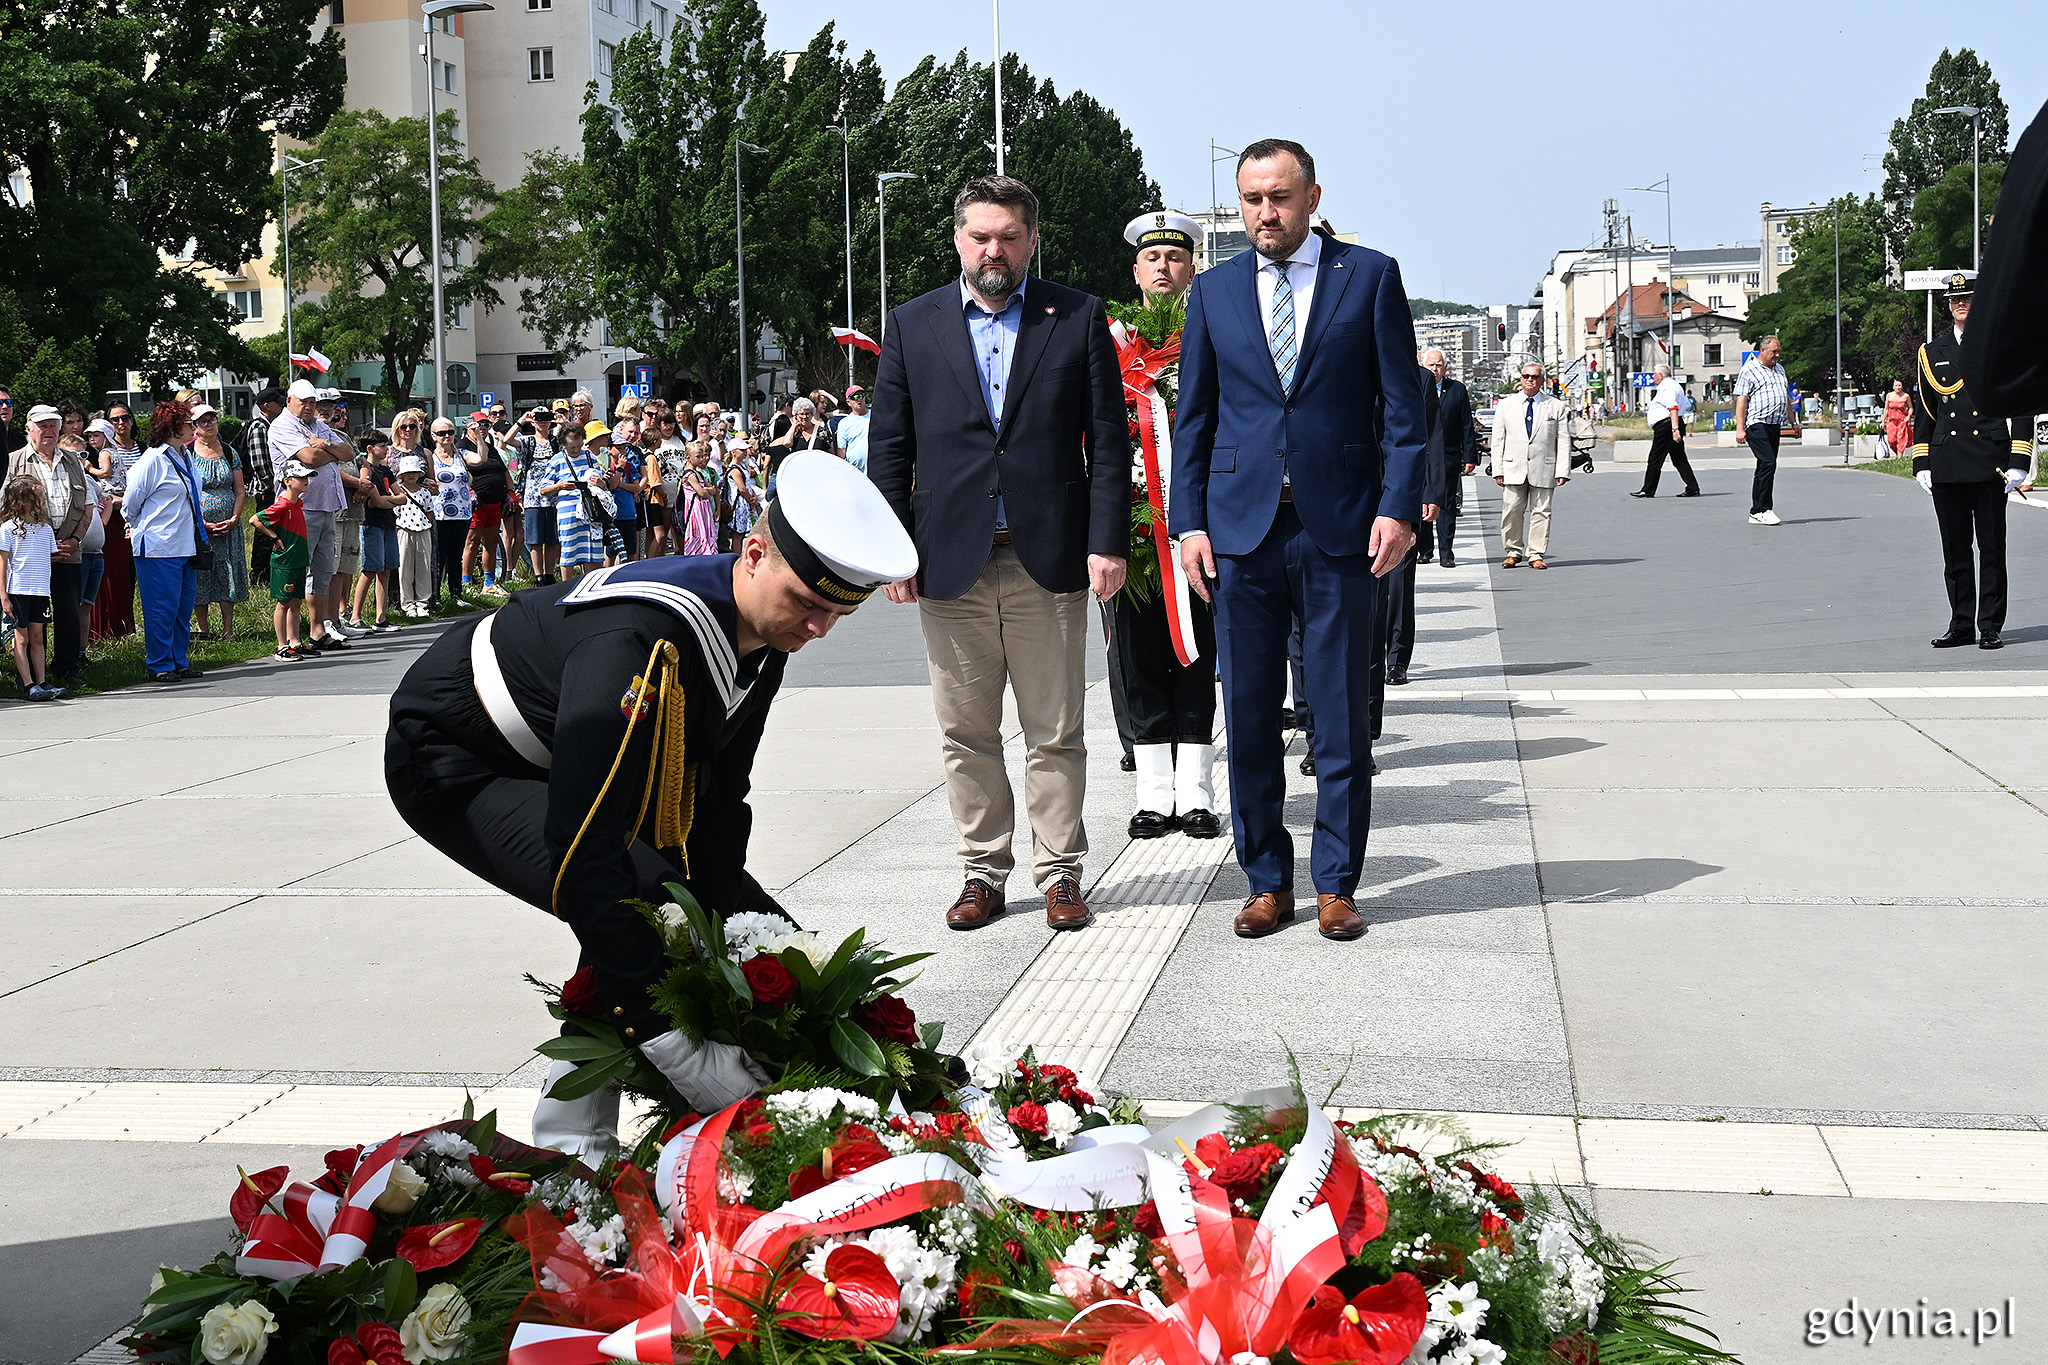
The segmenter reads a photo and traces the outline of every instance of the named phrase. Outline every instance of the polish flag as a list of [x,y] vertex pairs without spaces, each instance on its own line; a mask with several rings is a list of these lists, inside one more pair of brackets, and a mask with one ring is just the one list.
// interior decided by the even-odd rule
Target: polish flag
[[835,345],[850,345],[879,356],[880,347],[876,341],[857,329],[834,327],[833,334]]
[[290,357],[292,364],[300,368],[311,370],[324,374],[330,370],[331,360],[316,349],[310,349],[306,354],[293,353]]

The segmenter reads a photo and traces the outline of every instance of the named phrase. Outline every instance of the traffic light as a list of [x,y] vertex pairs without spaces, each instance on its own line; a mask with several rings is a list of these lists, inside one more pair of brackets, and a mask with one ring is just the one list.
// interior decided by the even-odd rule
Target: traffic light
[[1497,321],[1498,337],[1499,341],[1504,344],[1507,338],[1507,323],[1503,320]]

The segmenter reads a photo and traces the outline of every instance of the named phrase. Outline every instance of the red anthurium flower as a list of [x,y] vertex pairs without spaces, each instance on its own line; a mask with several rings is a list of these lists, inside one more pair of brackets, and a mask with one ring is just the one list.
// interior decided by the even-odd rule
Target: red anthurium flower
[[1338,1362],[1356,1362],[1360,1365],[1398,1365],[1407,1358],[1427,1322],[1428,1298],[1419,1281],[1403,1271],[1382,1285],[1367,1289],[1347,1303],[1341,1292],[1328,1284],[1317,1289],[1290,1332],[1288,1346],[1299,1365],[1334,1365]]
[[280,1191],[289,1179],[289,1166],[282,1166],[261,1171],[253,1175],[239,1170],[240,1180],[230,1202],[230,1216],[239,1230],[247,1232],[256,1216],[263,1211],[264,1205]]
[[399,1239],[395,1254],[413,1265],[415,1270],[422,1273],[452,1264],[466,1254],[480,1236],[483,1226],[481,1219],[466,1219],[442,1224],[416,1226],[406,1230]]
[[361,1144],[353,1147],[329,1151],[325,1156],[326,1173],[315,1181],[316,1187],[338,1195],[345,1191],[359,1161],[363,1150]]
[[832,1179],[839,1179],[876,1165],[890,1158],[890,1152],[872,1137],[864,1138],[843,1138],[824,1154],[822,1166]]
[[400,1333],[397,1329],[386,1323],[373,1322],[364,1324],[356,1330],[356,1338],[364,1354],[373,1365],[407,1365]]
[[326,1357],[327,1365],[367,1365],[367,1359],[352,1336],[344,1336],[336,1339],[330,1344]]
[[524,1194],[530,1192],[533,1182],[521,1172],[499,1172],[491,1159],[479,1153],[469,1157],[468,1162],[476,1177],[491,1188],[500,1192],[514,1194]]
[[877,1340],[892,1331],[899,1321],[901,1287],[878,1255],[864,1247],[845,1245],[834,1248],[827,1258],[823,1280],[805,1273],[783,1295],[779,1307],[790,1316],[784,1324],[792,1330],[819,1339]]
[[1220,1133],[1211,1133],[1198,1139],[1194,1148],[1196,1160],[1203,1166],[1213,1169],[1219,1165],[1232,1149],[1228,1139]]
[[584,966],[571,976],[561,990],[561,1004],[570,1016],[580,1018],[598,1018],[602,1013],[602,1003],[593,966]]
[[819,1166],[807,1165],[793,1170],[788,1179],[789,1194],[792,1199],[801,1197],[830,1183]]

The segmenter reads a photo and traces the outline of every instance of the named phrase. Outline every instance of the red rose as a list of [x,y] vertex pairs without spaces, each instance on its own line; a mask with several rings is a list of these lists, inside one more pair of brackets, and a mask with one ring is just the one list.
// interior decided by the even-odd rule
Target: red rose
[[327,1354],[327,1365],[367,1365],[366,1358],[352,1337],[344,1336],[334,1340],[330,1345]]
[[407,1365],[399,1330],[385,1323],[371,1322],[357,1328],[356,1337],[364,1355],[375,1365]]
[[1196,1160],[1202,1165],[1213,1169],[1231,1152],[1229,1140],[1221,1134],[1212,1133],[1198,1139],[1194,1148]]
[[1210,1179],[1223,1188],[1231,1199],[1249,1202],[1257,1192],[1267,1173],[1283,1154],[1271,1143],[1258,1143],[1230,1153],[1214,1165]]
[[1027,1101],[1011,1108],[1007,1114],[1008,1122],[1017,1130],[1039,1136],[1045,1136],[1048,1130],[1048,1119],[1045,1107],[1035,1102]]
[[1021,1264],[1026,1254],[1026,1247],[1021,1241],[1014,1239],[1008,1239],[1003,1244],[1003,1248],[1006,1254],[1014,1261]]
[[879,1042],[894,1042],[908,1046],[916,1046],[921,1042],[914,1013],[898,996],[885,994],[856,1007],[852,1013],[853,1021]]
[[1154,1201],[1148,1201],[1136,1209],[1132,1218],[1132,1225],[1135,1231],[1148,1238],[1157,1238],[1165,1235],[1162,1221]]
[[793,1000],[798,992],[796,980],[779,958],[766,954],[759,954],[741,965],[741,969],[756,1003],[769,1007],[781,1006]]
[[560,1002],[569,1015],[581,1018],[598,1018],[602,1013],[602,1004],[593,967],[585,966],[575,972],[563,985]]
[[1598,1365],[1599,1355],[1597,1340],[1583,1329],[1566,1336],[1561,1336],[1550,1344],[1548,1358],[1569,1365]]

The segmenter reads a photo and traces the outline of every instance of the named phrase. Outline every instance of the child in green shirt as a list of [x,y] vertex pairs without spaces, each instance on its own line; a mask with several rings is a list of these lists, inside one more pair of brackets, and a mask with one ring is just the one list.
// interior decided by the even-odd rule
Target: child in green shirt
[[270,590],[274,601],[273,626],[278,646],[275,657],[286,662],[318,657],[318,650],[299,644],[299,604],[304,601],[309,560],[307,524],[301,503],[313,471],[295,458],[283,464],[283,490],[274,504],[250,517],[251,528],[275,541],[270,563]]

